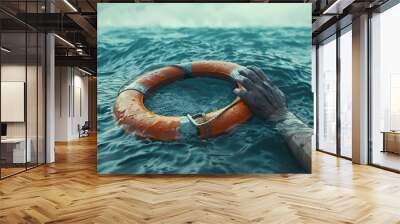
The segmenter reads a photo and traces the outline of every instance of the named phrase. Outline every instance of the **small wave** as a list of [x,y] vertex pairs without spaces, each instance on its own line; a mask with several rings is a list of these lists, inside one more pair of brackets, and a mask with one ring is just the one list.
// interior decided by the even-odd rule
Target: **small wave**
[[[145,29],[111,30],[99,32],[98,58],[99,63],[98,72],[98,172],[122,174],[131,173],[139,174],[154,173],[195,174],[200,173],[205,174],[298,173],[303,171],[288,149],[287,144],[271,122],[264,122],[254,118],[224,135],[212,139],[202,140],[196,138],[169,142],[155,141],[136,137],[131,134],[127,134],[115,123],[112,110],[116,95],[120,87],[130,80],[145,72],[168,65],[199,60],[223,60],[241,64],[259,66],[287,96],[289,109],[307,124],[312,125],[311,60],[310,29],[270,28],[232,29],[194,29],[190,28],[174,29]],[[201,78],[176,82],[160,89],[145,99],[145,105],[152,110],[163,115],[174,116],[212,111],[230,103],[235,97],[232,91],[233,85],[224,81]]]

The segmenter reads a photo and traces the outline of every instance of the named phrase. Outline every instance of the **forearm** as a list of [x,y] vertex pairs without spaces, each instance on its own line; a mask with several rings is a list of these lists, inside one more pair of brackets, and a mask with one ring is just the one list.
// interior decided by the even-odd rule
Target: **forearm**
[[254,115],[258,116],[259,118],[277,122],[277,128],[285,138],[292,153],[301,164],[307,172],[311,172],[311,141],[312,129],[309,128],[294,115],[287,111],[286,95],[276,86],[272,82],[260,68],[254,66],[250,66],[245,69],[240,69],[237,75],[232,77],[241,85],[241,88],[237,88],[234,90],[235,94],[241,98],[249,107]]
[[291,151],[296,158],[307,172],[311,172],[311,145],[312,129],[310,128],[301,121],[293,114],[289,111],[282,120],[278,122],[276,126],[278,130],[284,137],[288,144]]

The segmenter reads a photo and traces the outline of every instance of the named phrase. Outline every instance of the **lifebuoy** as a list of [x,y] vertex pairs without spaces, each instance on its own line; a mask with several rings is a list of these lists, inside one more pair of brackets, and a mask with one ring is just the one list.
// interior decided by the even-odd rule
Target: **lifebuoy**
[[127,132],[143,137],[159,140],[171,141],[197,135],[201,138],[205,138],[214,137],[226,132],[239,124],[244,122],[249,119],[252,115],[246,104],[238,97],[232,103],[225,107],[216,111],[205,114],[201,114],[182,116],[162,116],[148,110],[144,105],[144,97],[146,93],[166,84],[185,78],[206,76],[228,80],[234,80],[233,78],[243,67],[234,63],[218,61],[200,61],[164,67],[147,73],[138,77],[138,78],[121,89],[115,102],[113,110],[116,122]]

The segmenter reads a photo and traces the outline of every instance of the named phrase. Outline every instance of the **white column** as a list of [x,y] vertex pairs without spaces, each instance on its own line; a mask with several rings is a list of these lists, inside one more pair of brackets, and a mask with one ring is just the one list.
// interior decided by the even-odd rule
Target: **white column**
[[354,163],[363,164],[367,164],[368,160],[368,15],[364,14],[357,18],[353,19],[352,30],[352,65],[353,63],[352,70],[353,75],[352,84],[352,93],[353,97],[352,102],[352,159]]
[[[55,162],[55,146],[54,142],[55,128],[55,45],[54,34],[50,33],[46,35],[46,97],[46,163],[50,163]],[[50,1],[46,1],[47,12],[54,12],[54,6]]]
[[72,116],[71,111],[71,99],[72,101],[71,94],[71,78],[72,80],[71,73],[71,67],[59,66],[55,68],[55,86],[56,84],[55,93],[55,141],[67,141],[71,140],[70,134],[71,116]]
[[46,97],[47,102],[46,107],[46,116],[47,114],[46,121],[46,139],[47,147],[46,151],[47,159],[46,163],[50,163],[55,161],[54,135],[55,131],[55,61],[54,46],[55,48],[54,39],[54,34],[47,34],[46,39],[47,50],[46,54],[47,60],[47,68],[46,75],[47,73],[46,82],[47,82]]

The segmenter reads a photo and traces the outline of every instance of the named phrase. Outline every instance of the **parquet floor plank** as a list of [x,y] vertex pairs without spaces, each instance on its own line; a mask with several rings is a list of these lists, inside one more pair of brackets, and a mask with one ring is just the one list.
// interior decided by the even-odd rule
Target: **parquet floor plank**
[[400,175],[368,166],[355,165],[348,161],[318,152],[313,152],[313,175],[255,175],[233,176],[189,176],[103,175],[96,174],[96,137],[92,136],[78,141],[56,144],[56,163],[42,166],[0,181],[0,223],[118,223],[160,223],[164,224],[195,223],[348,223],[400,223]]

